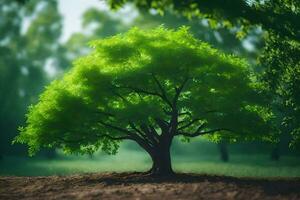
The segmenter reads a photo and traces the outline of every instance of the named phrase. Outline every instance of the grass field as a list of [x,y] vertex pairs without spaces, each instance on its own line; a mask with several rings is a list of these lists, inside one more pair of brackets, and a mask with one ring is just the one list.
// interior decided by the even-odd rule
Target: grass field
[[[78,157],[74,156],[63,157],[61,156],[55,159],[49,160],[50,159],[33,158],[5,157],[0,163],[0,175],[29,176],[54,175],[65,175],[81,173],[108,172],[141,171],[145,171],[150,168],[151,162],[147,155],[142,152],[133,150],[122,150],[118,154],[113,156],[105,155],[98,155],[92,158],[85,156]],[[232,176],[241,177],[245,176],[250,177],[300,177],[300,159],[296,157],[283,157],[278,161],[270,161],[269,155],[241,155],[235,154],[230,156],[230,160],[227,164],[220,161],[217,155],[203,156],[196,157],[195,155],[191,156],[183,155],[173,155],[173,167],[176,172],[188,172]]]
[[[172,160],[174,170],[178,172],[186,172],[221,175],[240,177],[300,177],[300,156],[282,156],[279,161],[270,161],[270,149],[263,151],[257,147],[249,149],[252,151],[239,150],[235,145],[230,145],[228,149],[230,156],[230,161],[226,163],[220,161],[218,149],[216,145],[200,139],[187,144],[180,143],[176,141],[173,146],[172,151]],[[109,155],[99,152],[92,157],[86,156],[73,156],[75,155],[65,156],[60,151],[55,159],[46,159],[42,157],[13,157],[5,156],[0,162],[0,176],[12,175],[15,176],[31,176],[54,175],[66,175],[82,173],[120,172],[141,171],[147,171],[151,166],[151,161],[147,154],[143,151],[134,143],[127,142],[122,144],[118,154],[116,155]]]

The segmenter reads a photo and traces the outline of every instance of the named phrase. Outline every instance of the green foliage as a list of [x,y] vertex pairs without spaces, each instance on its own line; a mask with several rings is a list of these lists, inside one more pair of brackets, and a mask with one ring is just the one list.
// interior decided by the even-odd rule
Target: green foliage
[[14,1],[6,0],[0,1],[0,16],[1,20],[0,25],[0,106],[1,104],[0,113],[0,154],[10,153],[14,153],[21,149],[14,147],[13,149],[10,144],[13,138],[17,133],[17,128],[19,124],[23,122],[24,116],[28,105],[36,101],[37,95],[41,92],[43,85],[49,81],[44,68],[47,62],[50,58],[55,60],[56,54],[60,45],[57,42],[61,33],[61,17],[58,12],[56,0],[43,0],[45,1],[33,0],[29,1],[21,5]]
[[[126,33],[104,39],[91,42],[92,53],[75,61],[73,67],[62,79],[54,81],[44,92],[40,97],[39,103],[30,108],[27,118],[26,126],[20,129],[20,134],[14,141],[29,145],[31,155],[43,147],[60,147],[70,153],[92,153],[99,148],[108,153],[116,153],[119,141],[123,139],[131,139],[137,141],[140,145],[140,140],[144,135],[138,128],[153,127],[153,131],[160,135],[165,131],[160,121],[171,124],[174,119],[170,119],[170,114],[175,112],[178,123],[177,129],[171,133],[175,136],[180,135],[191,137],[200,130],[207,131],[214,130],[209,138],[213,140],[219,140],[223,138],[242,139],[263,139],[274,140],[268,121],[271,115],[264,107],[266,102],[262,93],[257,92],[249,75],[247,62],[232,55],[227,55],[194,38],[187,27],[182,27],[176,31],[160,27],[146,31],[134,28]],[[195,119],[195,123],[188,124]]]
[[157,0],[107,0],[109,4],[112,8],[119,8],[125,4],[130,2],[142,9],[154,9],[162,14],[170,8],[189,18],[197,17],[209,19],[213,29],[219,25],[230,27],[232,24],[237,25],[241,28],[240,36],[243,35],[242,32],[247,32],[249,26],[256,25],[260,25],[266,30],[274,31],[285,37],[290,37],[299,40],[300,34],[300,25],[298,21],[300,12],[300,4],[298,0],[271,0],[267,1],[255,0],[212,0],[208,1],[194,0],[188,0],[184,1],[180,0],[171,0],[167,1]]
[[299,129],[300,109],[300,45],[299,41],[295,41],[288,39],[284,39],[273,33],[269,33],[268,43],[267,43],[263,54],[260,59],[260,64],[267,67],[263,75],[263,81],[270,92],[272,94],[276,97],[272,102],[272,108],[277,111],[276,119],[279,123],[279,127],[283,135],[286,135],[290,133],[291,147],[299,147],[300,135]]
[[237,30],[235,35],[240,39],[245,37],[253,27],[261,27],[265,35],[265,44],[263,52],[259,59],[259,63],[262,68],[263,73],[261,81],[269,91],[270,97],[270,107],[276,115],[274,118],[274,123],[281,132],[283,138],[290,140],[292,146],[299,145],[299,118],[300,99],[298,94],[300,93],[299,82],[299,68],[300,58],[299,54],[300,32],[300,0],[270,0],[266,1],[256,0],[237,0],[233,1],[227,0],[212,0],[208,1],[192,0],[185,1],[177,0],[166,1],[156,0],[143,1],[129,0],[107,0],[112,8],[118,8],[128,2],[133,3],[142,10],[147,9],[153,9],[159,11],[167,11],[171,9],[184,16],[190,19],[194,17],[208,20],[211,28],[215,28],[224,27]]
[[[153,28],[162,24],[168,28],[176,28],[182,26],[189,26],[191,31],[195,37],[199,39],[209,43],[214,47],[222,50],[228,53],[234,53],[241,56],[245,57],[251,61],[250,59],[255,60],[259,52],[256,48],[260,46],[259,42],[260,42],[262,34],[253,30],[248,33],[247,37],[242,40],[237,39],[236,36],[238,30],[236,28],[226,26],[227,27],[219,27],[216,29],[211,28],[207,19],[195,19],[189,20],[185,17],[171,10],[166,11],[163,16],[156,13],[150,13],[144,10],[140,10],[140,16],[135,19],[132,23],[136,26],[144,28]],[[252,38],[251,42],[255,46],[256,51],[250,50],[243,46],[243,40]]]
[[[170,10],[166,11],[163,16],[156,13],[150,13],[145,10],[139,10],[131,5],[129,13],[134,12],[138,12],[138,16],[125,22],[121,19],[124,14],[118,13],[114,13],[93,8],[87,10],[83,15],[82,30],[87,30],[89,31],[75,33],[71,36],[65,45],[65,56],[68,60],[69,63],[76,58],[81,56],[86,55],[90,52],[86,45],[88,41],[102,38],[124,32],[134,26],[145,29],[152,29],[162,24],[167,28],[177,28],[184,25],[190,27],[190,31],[194,34],[195,37],[209,43],[214,47],[221,49],[228,53],[234,53],[248,58],[253,62],[259,52],[257,51],[249,50],[243,46],[243,41],[239,40],[235,37],[236,31],[232,27],[231,31],[224,28],[218,28],[218,30],[212,30],[206,23],[206,21],[199,22],[198,18],[194,20],[189,20],[185,17],[178,14]],[[261,34],[253,31],[247,36],[253,38],[252,43],[255,47],[259,46]]]

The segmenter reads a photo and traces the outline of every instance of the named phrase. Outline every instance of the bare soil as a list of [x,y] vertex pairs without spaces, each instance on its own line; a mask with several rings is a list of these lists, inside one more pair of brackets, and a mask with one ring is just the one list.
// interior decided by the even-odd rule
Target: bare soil
[[88,200],[91,199],[111,199],[116,200],[137,199],[144,200],[153,199],[158,200],[175,200],[180,199],[184,200],[191,199],[240,199],[244,200],[249,199],[270,199],[274,200],[279,199],[286,199],[291,200],[296,199],[300,199],[300,179],[264,179],[242,178],[235,178],[219,176],[214,176],[191,174],[181,174],[171,177],[155,177],[139,173],[108,173],[104,174],[90,174],[66,176],[23,177],[0,177],[0,199],[6,200],[15,199],[80,199]]

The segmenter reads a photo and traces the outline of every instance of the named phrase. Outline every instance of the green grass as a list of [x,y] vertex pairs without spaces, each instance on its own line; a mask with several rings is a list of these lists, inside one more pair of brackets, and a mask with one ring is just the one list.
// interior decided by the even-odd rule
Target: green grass
[[[271,149],[261,148],[257,146],[254,148],[250,146],[250,151],[245,151],[246,147],[243,145],[238,148],[233,145],[229,146],[230,161],[226,163],[221,162],[219,158],[219,153],[216,145],[200,139],[194,140],[188,144],[182,144],[175,140],[172,150],[173,167],[176,172],[186,172],[243,177],[300,177],[300,156],[282,156],[279,161],[275,162],[270,160],[270,155]],[[57,158],[51,160],[39,157],[26,158],[22,157],[5,157],[0,162],[0,175],[3,176],[11,175],[16,176],[30,176],[53,175],[65,175],[83,173],[90,173],[136,171],[147,171],[151,166],[151,159],[134,143],[130,142],[126,142],[121,145],[118,155],[108,155],[101,153],[96,153],[92,158],[88,156],[65,156],[59,151]]]
[[[123,150],[120,153],[114,156],[103,155],[101,154],[91,158],[86,156],[76,157],[77,156],[61,157],[51,160],[36,158],[28,158],[6,157],[0,162],[0,175],[30,176],[51,175],[65,175],[83,173],[89,173],[136,171],[145,171],[150,168],[151,162],[147,155],[140,151],[130,150]],[[188,172],[232,176],[241,177],[245,176],[250,177],[300,177],[300,160],[296,157],[282,157],[279,162],[270,161],[269,155],[237,155],[235,154],[230,156],[230,162],[224,163],[220,161],[217,155],[203,156],[199,157],[183,155],[173,155],[173,168],[178,172]]]
[[0,175],[32,176],[51,175],[65,175],[81,173],[104,172],[113,172],[136,171],[145,171],[149,168],[151,164],[149,160],[144,153],[135,151],[127,151],[125,150],[116,155],[98,155],[92,158],[85,156],[73,156],[63,157],[55,159],[28,158],[10,157],[5,157],[3,161],[0,164]]
[[184,172],[202,173],[209,174],[222,175],[238,177],[300,177],[300,162],[292,157],[282,157],[280,161],[276,162],[272,161],[269,161],[269,155],[255,155],[247,156],[237,155],[233,155],[230,162],[225,163],[218,161],[209,161],[197,162],[193,161],[189,162],[184,162],[175,161],[175,168],[177,171]]

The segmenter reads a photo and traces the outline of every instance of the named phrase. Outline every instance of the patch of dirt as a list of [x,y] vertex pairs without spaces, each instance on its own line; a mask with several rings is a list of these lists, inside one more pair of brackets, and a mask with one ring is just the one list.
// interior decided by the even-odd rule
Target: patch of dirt
[[196,199],[243,199],[268,199],[273,200],[280,199],[286,199],[291,200],[296,199],[300,199],[300,179],[264,179],[242,178],[235,178],[219,176],[214,176],[191,174],[179,174],[173,177],[153,177],[140,173],[107,173],[105,174],[90,174],[66,176],[30,177],[0,177],[0,199],[6,200],[15,199],[82,199],[86,200],[93,199],[106,199],[119,200],[134,199],[139,200],[162,199],[160,200],[169,199],[175,200],[180,199],[184,200],[189,199],[193,200]]

